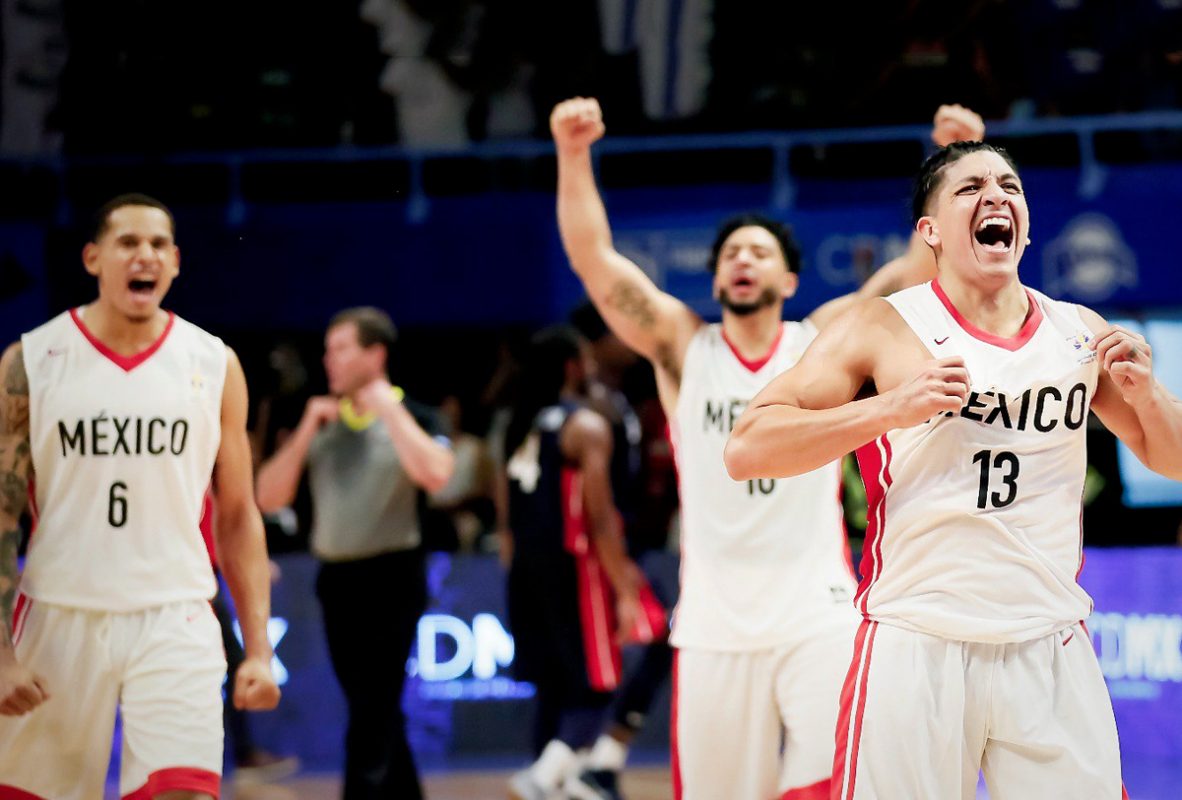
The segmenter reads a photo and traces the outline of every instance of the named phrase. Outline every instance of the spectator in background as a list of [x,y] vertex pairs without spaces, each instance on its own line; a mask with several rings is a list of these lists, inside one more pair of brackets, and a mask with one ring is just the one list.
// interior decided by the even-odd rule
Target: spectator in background
[[[423,796],[406,735],[401,700],[407,658],[426,599],[426,583],[418,511],[419,491],[439,491],[452,477],[455,459],[447,446],[431,436],[435,424],[423,414],[416,414],[387,376],[389,354],[397,334],[387,314],[370,306],[342,311],[331,320],[326,333],[324,364],[331,396],[310,398],[298,427],[257,473],[259,507],[268,512],[291,504],[307,465],[313,506],[311,550],[322,563],[317,585],[330,656],[349,708],[345,747],[344,800],[397,797],[412,800]],[[374,614],[380,614],[384,624],[373,626]]]
[[449,518],[459,550],[469,552],[475,549],[478,539],[493,528],[494,520],[492,488],[494,467],[486,441],[472,431],[468,418],[473,415],[465,413],[460,399],[454,395],[448,395],[441,402],[440,409],[455,456],[455,469],[451,478],[444,487],[430,494],[429,505],[433,510],[445,513]]

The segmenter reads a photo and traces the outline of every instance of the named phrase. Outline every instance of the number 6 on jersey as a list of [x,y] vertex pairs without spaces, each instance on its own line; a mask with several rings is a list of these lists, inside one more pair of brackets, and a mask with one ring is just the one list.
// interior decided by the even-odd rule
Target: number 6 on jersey
[[127,521],[127,500],[126,496],[127,484],[122,481],[115,481],[111,486],[109,492],[108,523],[115,528],[123,527]]

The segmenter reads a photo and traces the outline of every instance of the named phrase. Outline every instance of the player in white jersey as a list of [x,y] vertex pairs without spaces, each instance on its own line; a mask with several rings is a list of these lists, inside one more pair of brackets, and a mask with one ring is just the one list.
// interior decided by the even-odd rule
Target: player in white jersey
[[[853,296],[829,302],[800,322],[782,322],[783,302],[796,292],[800,255],[785,225],[757,215],[740,216],[722,225],[712,255],[715,294],[722,306],[722,324],[708,325],[683,303],[659,290],[638,268],[613,248],[610,229],[592,172],[590,146],[605,133],[597,101],[579,98],[558,105],[550,118],[559,164],[558,217],[566,253],[597,308],[616,335],[652,362],[675,445],[683,509],[681,591],[670,640],[675,647],[673,729],[674,786],[679,799],[765,800],[780,796],[794,800],[827,797],[840,684],[858,619],[849,605],[854,588],[841,515],[839,454],[794,480],[732,481],[723,468],[722,452],[730,429],[751,397],[777,374],[793,364],[822,326],[855,301]],[[876,275],[868,294],[910,278],[915,266],[903,260]]]
[[1028,240],[1030,217],[1017,170],[1007,154],[976,141],[952,145],[929,158],[918,177],[912,204],[918,231],[937,256],[938,279],[862,306],[823,331],[798,363],[755,398],[733,432],[725,456],[730,475],[746,481],[804,473],[858,447],[870,506],[870,525],[856,606],[864,616],[843,693],[834,770],[834,798],[972,798],[982,770],[993,798],[1061,797],[1115,800],[1122,796],[1119,751],[1111,704],[1084,623],[1092,602],[1075,580],[1082,566],[1080,508],[1086,469],[1085,424],[1089,408],[1153,470],[1182,479],[1182,406],[1152,376],[1150,348],[1140,336],[1107,323],[1090,309],[1052,300],[1021,285],[1017,268]]
[[[0,797],[87,800],[102,796],[117,706],[123,725],[120,791],[123,798],[189,800],[218,797],[222,759],[222,683],[226,669],[219,628],[209,603],[216,587],[198,524],[212,474],[219,496],[217,547],[242,625],[246,655],[232,689],[235,705],[248,709],[273,709],[279,698],[266,630],[269,613],[269,573],[260,514],[254,504],[246,427],[246,384],[237,358],[220,340],[159,307],[180,267],[173,217],[165,206],[144,195],[123,195],[101,208],[92,240],[83,249],[83,263],[99,284],[94,303],[65,312],[10,346],[0,360],[0,783]],[[35,523],[18,592],[16,554],[27,496]]]

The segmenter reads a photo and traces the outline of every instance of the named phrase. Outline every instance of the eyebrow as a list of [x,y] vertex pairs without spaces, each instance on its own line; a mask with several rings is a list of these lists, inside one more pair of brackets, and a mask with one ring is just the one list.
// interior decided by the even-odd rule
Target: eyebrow
[[[956,185],[963,185],[969,183],[984,183],[986,176],[966,176],[959,181]],[[1008,172],[996,177],[998,182],[1015,181],[1020,182],[1018,176],[1013,173]]]

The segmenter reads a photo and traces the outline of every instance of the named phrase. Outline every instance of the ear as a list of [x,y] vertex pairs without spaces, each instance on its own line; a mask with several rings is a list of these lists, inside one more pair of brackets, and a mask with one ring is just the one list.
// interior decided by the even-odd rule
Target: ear
[[796,272],[787,271],[785,280],[781,295],[783,299],[788,299],[794,296],[798,289],[799,285],[799,276]]
[[84,247],[82,251],[82,258],[84,267],[90,275],[97,277],[99,273],[98,263],[98,257],[99,253],[97,245],[92,242],[88,242]]
[[171,271],[171,277],[175,278],[179,273],[180,269],[181,253],[179,247],[173,245],[174,262]]
[[934,218],[930,216],[925,216],[920,218],[916,225],[916,230],[924,241],[931,247],[937,247],[941,242],[941,238],[938,226]]

